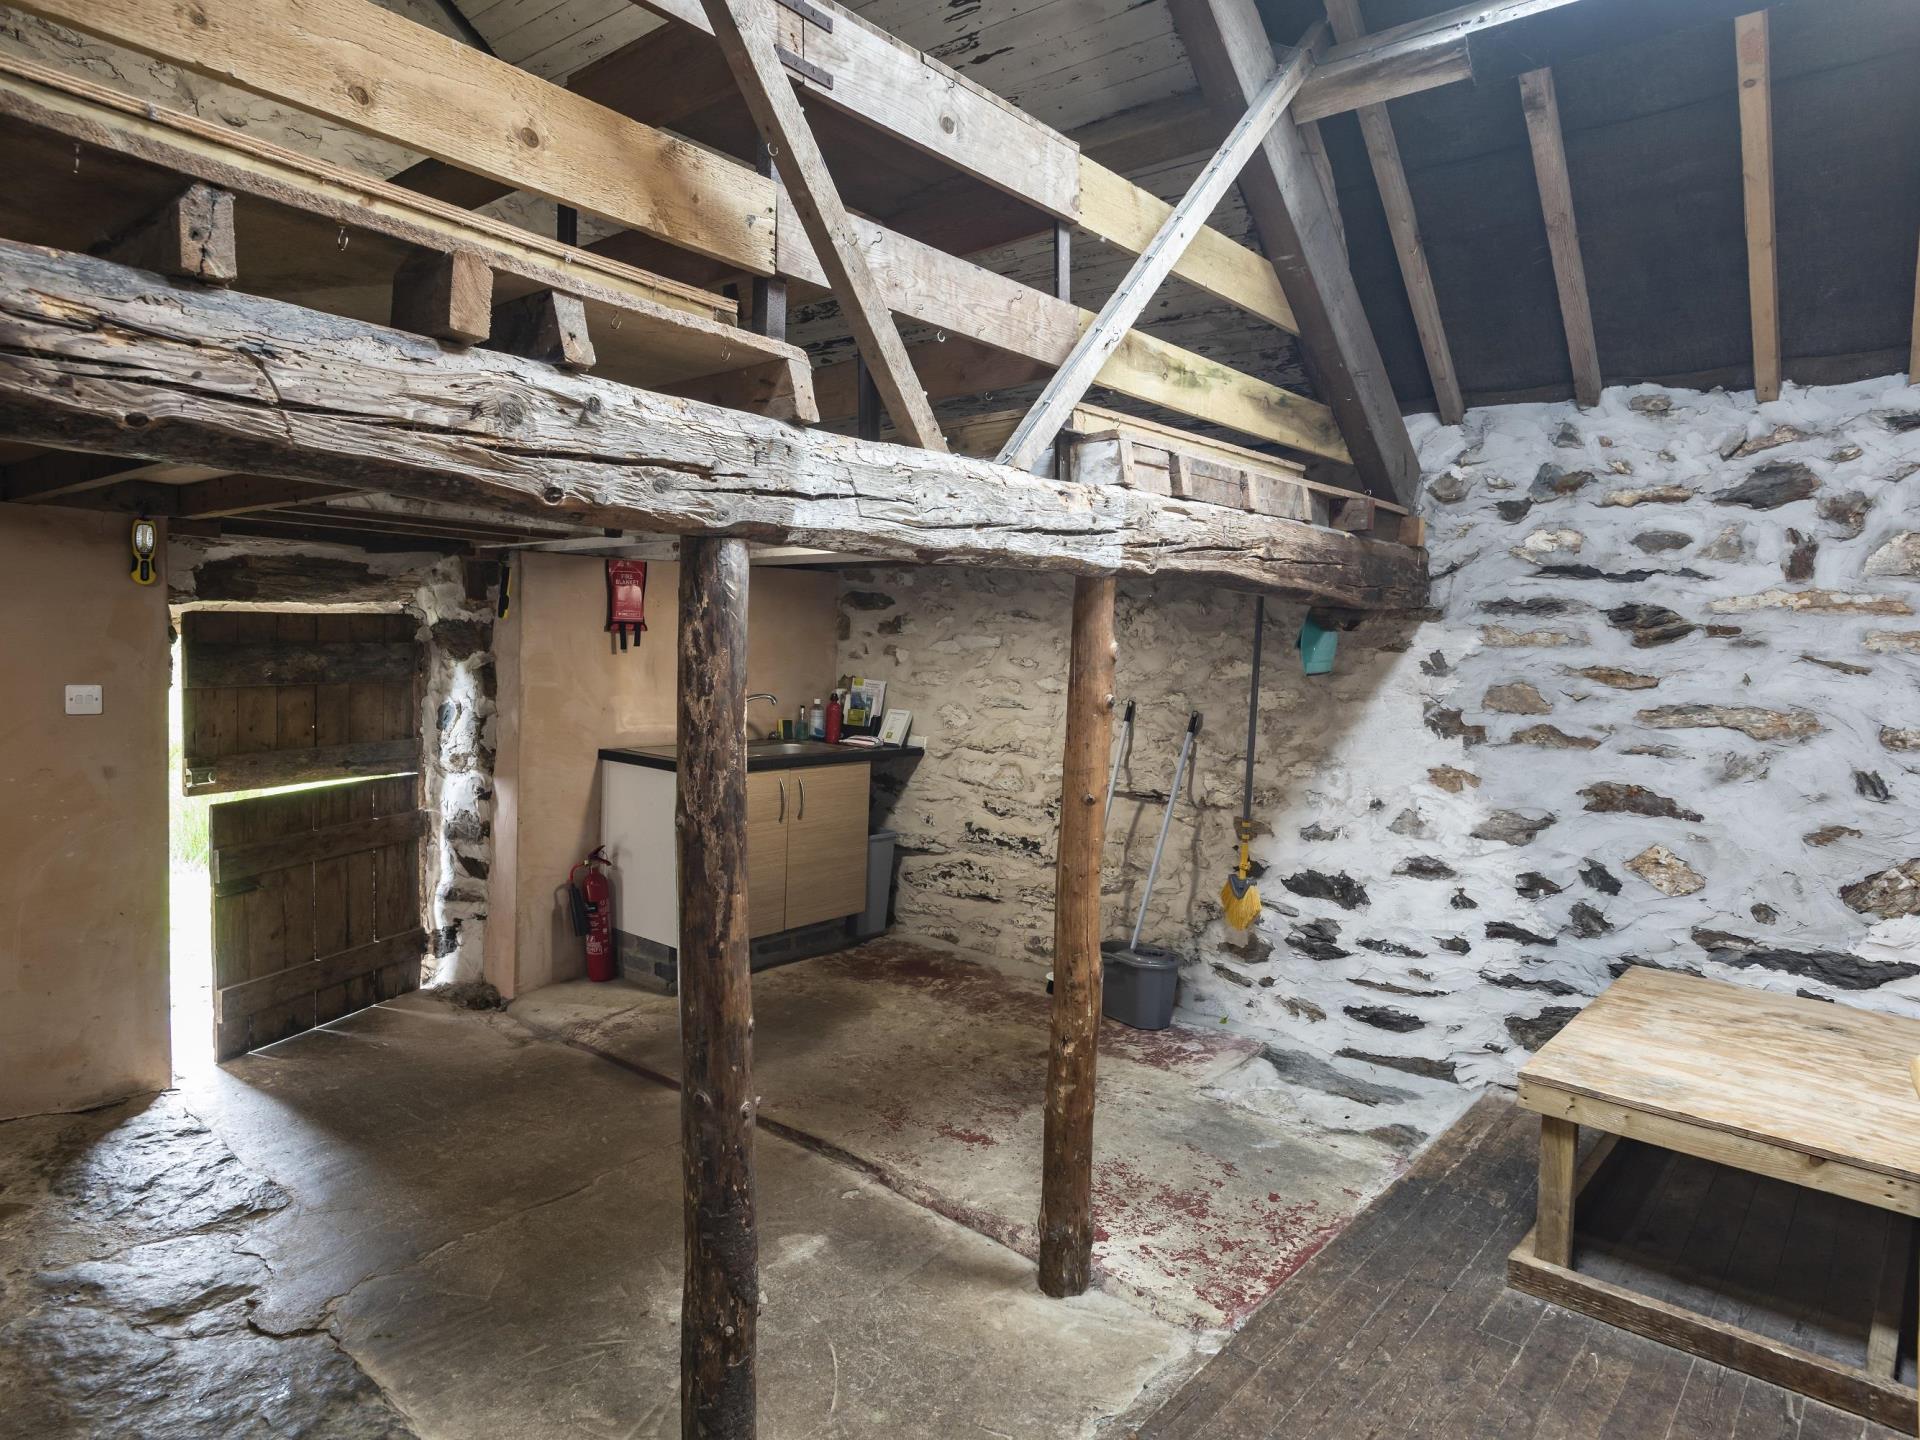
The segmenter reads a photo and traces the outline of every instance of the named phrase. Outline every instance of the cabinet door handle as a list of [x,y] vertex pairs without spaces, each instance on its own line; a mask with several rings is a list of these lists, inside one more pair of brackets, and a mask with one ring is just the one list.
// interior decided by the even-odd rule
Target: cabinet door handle
[[783,779],[777,782],[779,793],[779,810],[776,823],[784,823],[786,804],[786,793]]
[[798,806],[796,820],[804,820],[805,799],[804,780],[800,779],[796,781],[798,789]]

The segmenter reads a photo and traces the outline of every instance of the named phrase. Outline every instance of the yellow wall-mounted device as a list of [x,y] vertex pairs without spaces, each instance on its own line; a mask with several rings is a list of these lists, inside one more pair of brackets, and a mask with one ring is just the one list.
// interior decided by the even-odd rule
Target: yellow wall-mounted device
[[131,577],[136,585],[153,585],[157,577],[157,568],[154,561],[157,545],[157,528],[151,519],[140,517],[133,522],[131,534],[132,563]]

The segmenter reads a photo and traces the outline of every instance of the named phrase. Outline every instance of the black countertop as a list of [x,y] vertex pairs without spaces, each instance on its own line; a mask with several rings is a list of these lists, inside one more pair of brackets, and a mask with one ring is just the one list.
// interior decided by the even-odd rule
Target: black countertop
[[[752,772],[838,764],[869,763],[907,753],[901,747],[887,746],[872,748],[828,744],[814,741],[797,742],[750,742],[747,748],[747,771]],[[601,748],[598,753],[600,759],[670,771],[677,769],[677,749],[670,745],[625,748]]]

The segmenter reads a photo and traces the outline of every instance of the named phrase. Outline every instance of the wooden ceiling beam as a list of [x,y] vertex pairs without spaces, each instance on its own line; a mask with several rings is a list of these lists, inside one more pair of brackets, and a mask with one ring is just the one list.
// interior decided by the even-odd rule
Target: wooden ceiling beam
[[36,503],[61,503],[75,496],[133,482],[168,484],[201,479],[216,473],[204,467],[130,461],[123,455],[56,451],[0,468],[0,500]]
[[769,0],[702,0],[711,28],[786,186],[785,195],[795,210],[897,429],[919,448],[944,452],[946,445],[925,394],[913,372],[893,316],[871,273],[857,234],[776,50]]
[[1778,399],[1781,392],[1781,347],[1775,231],[1773,131],[1771,95],[1769,17],[1764,9],[1738,17],[1735,22],[1744,213],[1755,395],[1759,403]]
[[[33,444],[79,445],[328,484],[359,484],[439,502],[487,504],[533,520],[685,534],[723,534],[910,561],[1010,565],[1088,573],[1172,574],[1358,609],[1425,603],[1424,553],[1290,521],[1119,488],[1054,483],[982,461],[866,442],[638,390],[485,350],[451,350],[417,336],[232,291],[182,287],[164,308],[145,303],[153,279],[91,257],[0,241],[0,291],[15,298],[0,314],[0,430]],[[474,404],[490,393],[513,397],[512,407]]]
[[1603,385],[1552,72],[1544,67],[1521,75],[1519,84],[1572,371],[1575,401],[1584,408],[1598,404]]
[[[1297,317],[1302,347],[1318,392],[1331,407],[1363,485],[1372,493],[1412,508],[1419,489],[1419,467],[1380,352],[1347,265],[1345,252],[1318,177],[1291,113],[1280,115],[1241,178],[1241,193]],[[1172,0],[1173,17],[1203,90],[1218,104],[1249,104],[1273,72],[1272,49],[1254,0]]]
[[[1409,188],[1386,104],[1360,105],[1356,114],[1385,213],[1441,422],[1450,425],[1461,423],[1464,413],[1463,400]],[[1356,42],[1366,35],[1358,0],[1324,0],[1335,35],[1343,42]],[[1328,172],[1322,164],[1324,150],[1314,157],[1324,187]],[[1337,201],[1330,198],[1330,206],[1337,216]]]
[[192,5],[156,5],[147,0],[22,0],[21,9],[277,100],[284,101],[517,188],[578,207],[756,274],[771,273],[773,243],[772,186],[752,170],[578,96],[365,0],[198,0]]

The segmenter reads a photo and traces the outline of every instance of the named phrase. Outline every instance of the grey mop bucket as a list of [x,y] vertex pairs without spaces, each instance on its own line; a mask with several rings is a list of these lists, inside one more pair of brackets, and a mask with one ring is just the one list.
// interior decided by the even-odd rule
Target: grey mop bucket
[[1132,945],[1119,939],[1102,942],[1103,998],[1102,1010],[1105,1017],[1141,1030],[1163,1030],[1171,1024],[1177,993],[1179,961],[1174,952],[1149,944]]

